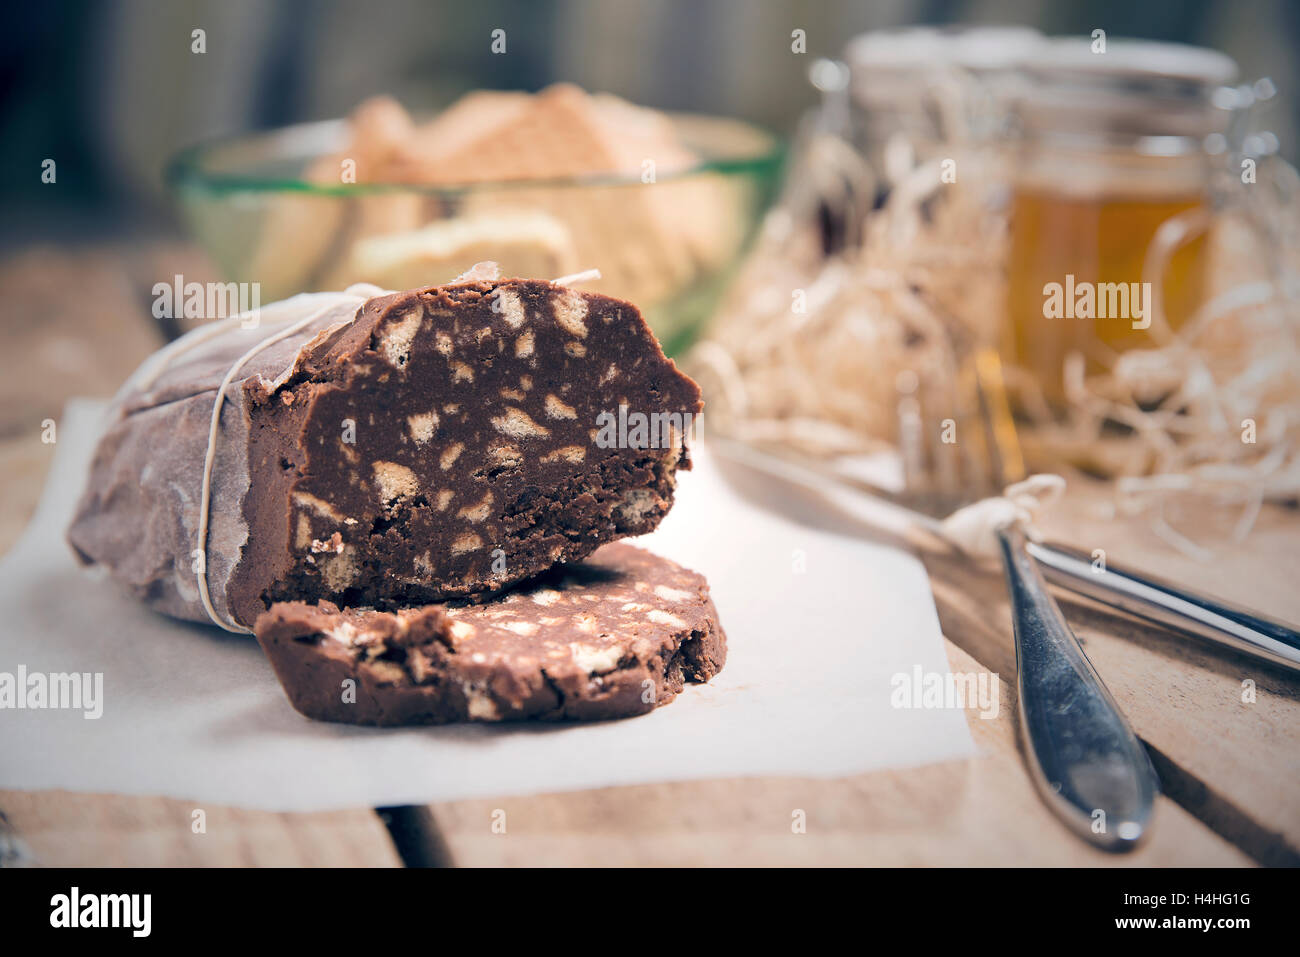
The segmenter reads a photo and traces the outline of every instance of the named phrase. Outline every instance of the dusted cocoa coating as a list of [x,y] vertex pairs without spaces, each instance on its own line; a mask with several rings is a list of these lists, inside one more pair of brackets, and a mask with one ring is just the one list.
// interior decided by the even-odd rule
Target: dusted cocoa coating
[[639,548],[620,543],[604,546],[584,562],[560,568],[490,603],[457,607],[432,606],[388,612],[339,609],[332,604],[278,603],[258,619],[255,632],[293,706],[306,716],[321,720],[370,725],[435,724],[469,720],[493,721],[615,718],[644,713],[675,698],[686,681],[707,682],[725,663],[725,638],[703,577]]

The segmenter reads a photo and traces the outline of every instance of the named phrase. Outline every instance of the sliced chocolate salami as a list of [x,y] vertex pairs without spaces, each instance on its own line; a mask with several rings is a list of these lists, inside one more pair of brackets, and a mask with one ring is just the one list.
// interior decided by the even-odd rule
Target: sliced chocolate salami
[[452,608],[438,605],[395,611],[341,610],[333,604],[277,603],[257,619],[256,634],[294,708],[312,719],[367,725],[435,724],[462,721],[605,719],[641,714],[673,700],[687,682],[708,682],[725,664],[726,640],[703,577],[632,545],[606,545],[582,563],[561,568],[490,603]]

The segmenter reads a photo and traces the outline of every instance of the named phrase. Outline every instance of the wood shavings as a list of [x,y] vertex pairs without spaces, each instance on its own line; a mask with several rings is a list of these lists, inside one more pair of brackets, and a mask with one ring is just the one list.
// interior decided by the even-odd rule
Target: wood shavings
[[[790,214],[802,205],[797,198],[769,215],[755,252],[722,308],[712,335],[691,353],[689,366],[711,396],[710,416],[736,438],[778,440],[818,455],[868,453],[892,447],[898,441],[897,382],[900,372],[912,373],[928,408],[959,409],[967,400],[956,390],[961,357],[978,337],[989,334],[999,315],[1005,224],[988,213],[989,160],[974,149],[961,153],[962,185],[941,182],[939,162],[921,164],[897,184],[886,202],[860,225],[862,244],[825,258],[816,223]],[[869,173],[845,169],[834,181],[859,175],[858,193],[876,188]],[[823,148],[819,155],[841,155]]]

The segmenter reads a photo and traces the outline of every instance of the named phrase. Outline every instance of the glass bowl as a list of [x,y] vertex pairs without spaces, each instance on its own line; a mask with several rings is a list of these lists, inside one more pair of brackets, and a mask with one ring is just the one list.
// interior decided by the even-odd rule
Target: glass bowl
[[322,182],[321,165],[337,161],[349,136],[346,120],[311,123],[199,145],[181,152],[169,163],[166,175],[187,225],[231,281],[257,283],[263,304],[300,292],[340,288],[361,280],[396,290],[445,282],[482,260],[497,260],[504,275],[551,279],[596,268],[603,278],[582,287],[626,299],[640,308],[669,354],[682,352],[694,339],[735,270],[777,188],[785,150],[778,138],[745,122],[725,118],[669,114],[681,143],[701,159],[691,168],[657,173],[647,160],[640,174],[480,183],[461,186],[372,183]]

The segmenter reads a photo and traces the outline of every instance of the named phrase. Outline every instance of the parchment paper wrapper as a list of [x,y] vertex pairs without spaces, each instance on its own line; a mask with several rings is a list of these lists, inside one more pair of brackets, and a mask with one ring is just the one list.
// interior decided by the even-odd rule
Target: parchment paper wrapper
[[247,383],[269,392],[291,375],[301,354],[317,339],[352,321],[365,300],[384,291],[357,285],[344,292],[302,294],[261,308],[254,319],[234,317],[195,330],[151,356],[125,383],[107,410],[104,429],[67,537],[84,561],[105,566],[111,575],[147,605],[174,617],[206,622],[212,620],[200,599],[198,576],[200,503],[212,412],[220,384],[241,356],[278,332],[305,320],[304,328],[266,347],[248,360],[225,390],[213,464],[205,563],[210,600],[220,619],[233,622],[228,590],[249,534],[242,506],[250,487]]

